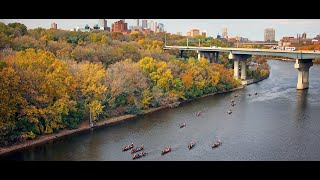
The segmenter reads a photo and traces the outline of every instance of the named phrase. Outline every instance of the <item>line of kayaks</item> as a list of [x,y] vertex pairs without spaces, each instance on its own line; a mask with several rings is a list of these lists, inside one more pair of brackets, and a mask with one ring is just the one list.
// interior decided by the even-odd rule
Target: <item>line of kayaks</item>
[[[127,151],[131,149],[132,149],[131,152],[131,154],[134,154],[132,157],[132,159],[135,159],[140,158],[147,155],[147,153],[141,150],[144,150],[144,146],[143,145],[140,147],[138,147],[134,148],[134,144],[132,143],[123,147],[122,151]],[[133,153],[140,152],[138,151],[142,151],[142,152],[135,154]]]
[[[142,145],[141,147],[137,147],[133,149],[134,145],[133,142],[132,144],[124,146],[123,149],[123,151],[126,151],[130,149],[132,149],[133,150],[131,150],[131,154],[133,154],[132,159],[137,159],[145,156],[149,153],[143,151],[143,149],[144,151],[144,146]],[[165,149],[161,151],[161,155],[164,155],[172,151],[172,147],[169,147],[165,148]],[[195,147],[196,143],[194,142],[190,142],[188,145],[188,149],[190,150]],[[222,144],[220,140],[219,140],[210,147],[215,148],[221,145]],[[134,153],[141,151],[143,152],[139,152],[141,153],[134,154]]]

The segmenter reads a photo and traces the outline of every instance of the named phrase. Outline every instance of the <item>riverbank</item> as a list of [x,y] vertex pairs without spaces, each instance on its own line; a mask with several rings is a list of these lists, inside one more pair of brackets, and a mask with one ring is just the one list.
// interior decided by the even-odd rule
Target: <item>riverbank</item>
[[[132,115],[134,114],[125,115],[117,117],[109,118],[102,120],[98,122],[91,128],[88,123],[83,123],[79,128],[71,130],[61,130],[60,132],[52,134],[44,135],[38,137],[34,139],[21,142],[13,144],[7,147],[4,147],[0,148],[0,156],[15,152],[20,150],[34,146],[42,145],[43,144],[61,139],[66,136],[83,132],[91,130],[93,127],[93,129],[108,125],[114,123],[122,121],[136,118],[136,117],[155,112],[170,107],[168,104],[167,106],[163,106],[146,110],[144,112],[142,115]],[[241,89],[242,89],[246,86],[240,85],[239,87],[231,89],[227,91],[223,91],[215,93],[208,94],[188,100],[183,101],[179,103],[179,105],[202,98],[209,96],[235,91]]]
[[269,77],[270,73],[268,73],[268,74],[262,77],[255,79],[244,80],[242,81],[242,85],[247,85],[251,84],[256,83],[265,79]]
[[271,57],[267,57],[264,59],[270,59],[277,60],[286,61],[290,61],[294,62],[295,60],[296,59],[284,58],[275,57],[269,58]]

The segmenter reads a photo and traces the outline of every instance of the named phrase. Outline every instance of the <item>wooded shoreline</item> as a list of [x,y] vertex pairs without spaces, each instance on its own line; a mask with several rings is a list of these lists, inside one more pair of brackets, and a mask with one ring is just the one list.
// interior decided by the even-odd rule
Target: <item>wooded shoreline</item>
[[[45,135],[40,136],[34,139],[16,143],[8,146],[9,147],[4,147],[0,148],[0,156],[15,152],[24,149],[34,146],[42,145],[43,144],[61,139],[66,136],[83,132],[93,129],[101,127],[114,123],[122,121],[136,118],[142,116],[146,114],[152,113],[163,109],[170,108],[170,107],[171,106],[167,105],[163,106],[155,108],[151,108],[147,110],[146,109],[142,115],[136,115],[130,114],[124,115],[117,117],[109,118],[102,120],[98,122],[91,128],[88,123],[84,124],[82,124],[79,128],[70,130],[65,129],[60,131],[61,132]],[[206,94],[200,97],[198,97],[180,102],[180,104],[179,105],[196,100],[202,98],[213,95],[231,92],[241,89],[242,89],[246,86],[240,85],[239,87],[235,88],[225,91],[218,92],[216,93]]]

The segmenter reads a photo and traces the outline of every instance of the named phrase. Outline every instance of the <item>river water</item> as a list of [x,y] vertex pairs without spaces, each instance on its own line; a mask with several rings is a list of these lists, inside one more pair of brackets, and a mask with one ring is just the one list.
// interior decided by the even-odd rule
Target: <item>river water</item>
[[[128,152],[122,152],[122,146],[133,143],[139,146],[143,144],[148,155],[135,161],[148,160],[162,161],[175,160],[187,161],[192,160],[208,161],[269,160],[320,160],[320,65],[315,65],[310,68],[310,84],[308,90],[296,90],[297,78],[297,71],[294,67],[294,62],[267,60],[272,69],[269,78],[255,84],[250,85],[243,89],[228,93],[202,98],[175,108],[166,109],[132,120],[116,123],[105,127],[92,130],[92,131],[70,136],[58,141],[49,143],[45,145],[34,147],[2,157],[3,159],[20,160],[66,160],[77,161],[84,160],[103,161],[107,160],[126,161],[131,160],[132,155]],[[161,156],[161,150],[168,146],[173,146],[172,152]],[[218,139],[222,140],[222,145],[214,149],[210,146]],[[190,150],[186,147],[190,141],[196,142],[196,146]],[[229,101],[234,98],[236,104],[233,108]],[[248,96],[248,93],[257,91],[258,95]],[[186,123],[186,127],[180,129],[179,124]],[[198,111],[203,111],[199,117],[195,115]],[[227,113],[228,109],[232,109],[232,114]],[[235,99],[234,94],[240,94]]]

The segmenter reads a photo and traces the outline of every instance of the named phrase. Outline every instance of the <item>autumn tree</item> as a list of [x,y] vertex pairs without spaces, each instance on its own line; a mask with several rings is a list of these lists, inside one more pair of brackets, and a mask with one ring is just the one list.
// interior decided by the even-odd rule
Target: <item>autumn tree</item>
[[[117,107],[119,106],[134,105],[139,108],[148,104],[148,94],[147,90],[148,86],[147,78],[141,70],[138,64],[129,60],[125,60],[111,65],[107,70],[107,75],[108,79],[107,81],[108,87],[110,91],[110,100],[113,106]],[[119,101],[116,100],[120,98],[125,98],[124,104],[119,104]],[[142,104],[143,97],[145,102]]]
[[78,64],[74,64],[73,70],[75,69],[73,72],[77,83],[76,87],[78,94],[77,94],[79,99],[84,99],[84,104],[86,108],[89,112],[90,124],[92,127],[92,123],[97,120],[98,115],[102,113],[103,107],[103,103],[106,98],[107,87],[106,84],[106,71],[101,64],[96,64],[87,62],[83,62]]

